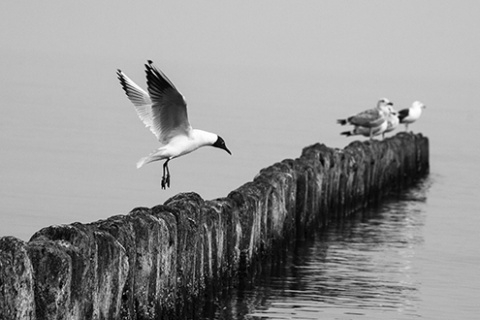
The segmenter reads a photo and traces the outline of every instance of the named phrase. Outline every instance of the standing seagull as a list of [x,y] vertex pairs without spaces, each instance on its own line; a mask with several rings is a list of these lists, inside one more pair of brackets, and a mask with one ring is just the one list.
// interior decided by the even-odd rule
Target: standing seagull
[[396,128],[399,124],[399,121],[398,112],[394,110],[393,106],[392,105],[388,105],[387,107],[389,111],[389,112],[386,119],[387,119],[387,126],[386,130],[382,133],[382,137],[385,138],[385,133],[390,132],[396,129]]
[[398,117],[396,112],[393,108],[393,103],[388,102],[385,107],[388,112],[384,120],[379,126],[371,128],[360,126],[356,126],[350,131],[341,132],[341,135],[349,136],[362,135],[368,138],[372,133],[372,136],[376,136],[382,134],[383,139],[386,132],[389,132],[395,129],[399,122]]
[[149,155],[141,159],[137,163],[137,169],[148,163],[161,160],[166,160],[163,165],[163,174],[161,184],[162,190],[170,186],[170,175],[168,166],[168,162],[173,159],[184,155],[204,146],[212,146],[222,149],[231,154],[224,141],[221,137],[216,134],[205,131],[192,128],[188,120],[187,113],[186,102],[183,96],[175,87],[162,71],[155,68],[152,61],[148,60],[148,64],[145,65],[148,90],[148,93],[141,88],[129,78],[120,70],[117,70],[118,78],[128,98],[134,105],[139,117],[158,139],[162,147],[155,150]]
[[377,107],[375,108],[366,110],[357,114],[346,119],[340,119],[336,122],[342,125],[351,124],[357,126],[369,128],[369,136],[372,140],[374,128],[379,127],[385,121],[389,111],[387,106],[393,104],[387,99],[382,97],[377,103]]
[[352,130],[348,131],[341,132],[340,134],[348,137],[357,135],[361,135],[366,137],[375,136],[379,135],[384,133],[388,126],[388,122],[387,121],[383,121],[380,125],[376,127],[370,128],[359,126],[355,126]]
[[400,123],[406,124],[405,125],[406,131],[408,131],[408,124],[412,123],[419,119],[421,115],[423,109],[427,108],[426,107],[423,103],[419,101],[415,101],[410,108],[403,109],[398,112],[399,116]]

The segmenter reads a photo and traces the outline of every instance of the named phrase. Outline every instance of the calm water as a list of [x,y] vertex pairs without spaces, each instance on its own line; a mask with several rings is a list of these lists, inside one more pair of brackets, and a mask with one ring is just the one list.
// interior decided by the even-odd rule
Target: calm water
[[[398,110],[418,99],[428,106],[419,122],[409,128],[430,138],[431,175],[423,183],[377,208],[343,224],[332,226],[292,251],[283,267],[241,290],[232,290],[230,298],[218,303],[211,318],[219,319],[479,319],[480,310],[480,155],[479,94],[480,83],[478,31],[478,2],[423,2],[413,9],[414,2],[377,2],[301,1],[260,2],[262,7],[252,11],[252,3],[238,2],[235,9],[220,2],[184,5],[177,2],[151,2],[152,9],[123,4],[113,7],[95,2],[85,6],[57,1],[55,6],[16,2],[1,4],[0,53],[0,236],[13,235],[25,240],[42,227],[78,221],[89,222],[130,211],[133,207],[158,205],[177,193],[195,191],[206,199],[221,197],[254,177],[260,169],[284,159],[298,157],[303,147],[318,142],[340,149],[353,140],[340,136],[336,119],[373,106],[378,98],[388,97]],[[117,82],[115,72],[118,67],[144,88],[143,62],[152,58],[184,94],[189,104],[189,119],[194,127],[216,132],[224,138],[233,155],[207,148],[171,162],[172,188],[160,191],[161,163],[150,164],[138,171],[134,163],[157,147],[154,136],[144,128]]]
[[[476,235],[454,235],[455,230],[464,226],[463,222],[457,223],[446,217],[430,217],[430,206],[436,202],[428,200],[438,189],[439,179],[433,174],[408,190],[388,199],[380,206],[358,214],[347,221],[334,224],[316,234],[313,239],[301,243],[288,255],[287,260],[265,269],[256,281],[233,291],[212,308],[205,309],[204,319],[454,319],[476,319],[478,315],[479,274],[476,268],[479,258],[475,248],[478,242],[469,247],[468,238],[475,240]],[[436,223],[444,226],[432,227]],[[478,220],[472,220],[475,227]]]
[[203,319],[413,319],[421,317],[422,301],[422,271],[417,261],[418,250],[425,245],[424,229],[426,220],[425,207],[431,180],[427,179],[415,187],[388,200],[379,207],[360,213],[348,221],[333,224],[324,230],[319,231],[314,238],[299,244],[288,256],[286,260],[267,269],[254,284],[232,292],[233,298],[222,300],[217,307],[213,316],[209,315]]

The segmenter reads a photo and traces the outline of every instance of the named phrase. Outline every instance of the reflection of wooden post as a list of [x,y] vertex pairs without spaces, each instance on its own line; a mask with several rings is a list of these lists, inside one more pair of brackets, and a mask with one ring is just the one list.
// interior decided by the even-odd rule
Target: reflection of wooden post
[[224,198],[206,201],[195,193],[178,194],[161,205],[151,208],[136,208],[126,215],[120,215],[89,224],[74,223],[69,225],[47,227],[37,232],[28,243],[11,237],[0,238],[0,319],[41,319],[45,318],[86,319],[138,319],[175,318],[175,312],[182,310],[182,317],[198,313],[191,301],[207,289],[212,294],[262,267],[261,261],[268,256],[281,257],[285,252],[285,246],[334,220],[340,220],[372,204],[380,202],[389,192],[407,187],[429,172],[429,140],[420,134],[400,133],[393,137],[380,141],[353,142],[342,150],[329,148],[321,143],[306,147],[298,159],[288,159],[261,170],[255,178],[231,192]]

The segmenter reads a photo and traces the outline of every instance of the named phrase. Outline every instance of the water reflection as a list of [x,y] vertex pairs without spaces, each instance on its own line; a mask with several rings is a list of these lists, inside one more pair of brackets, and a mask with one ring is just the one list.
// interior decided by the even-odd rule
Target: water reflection
[[333,224],[296,247],[282,262],[264,266],[262,273],[254,283],[244,284],[239,288],[231,291],[228,296],[209,308],[203,319],[355,319],[359,318],[378,319],[392,318],[399,319],[410,319],[418,317],[417,304],[419,300],[418,287],[414,259],[417,247],[423,243],[422,229],[425,217],[424,210],[428,181],[424,181],[414,188],[396,195],[378,208],[364,212],[345,222]]

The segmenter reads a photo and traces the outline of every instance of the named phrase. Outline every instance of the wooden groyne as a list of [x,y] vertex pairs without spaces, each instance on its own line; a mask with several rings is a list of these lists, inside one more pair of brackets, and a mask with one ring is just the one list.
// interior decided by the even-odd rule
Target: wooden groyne
[[170,319],[206,289],[235,282],[241,272],[284,244],[300,237],[315,228],[327,225],[331,221],[341,219],[378,201],[393,190],[406,187],[429,172],[429,140],[420,134],[400,133],[383,141],[354,142],[343,149],[333,149],[319,143],[305,148],[299,158],[284,160],[260,171],[253,181],[247,183],[220,199],[204,201],[197,193],[179,194],[152,208],[135,208],[130,213],[87,224],[76,223],[45,228],[35,233],[27,243],[11,236],[0,238],[0,319]]

